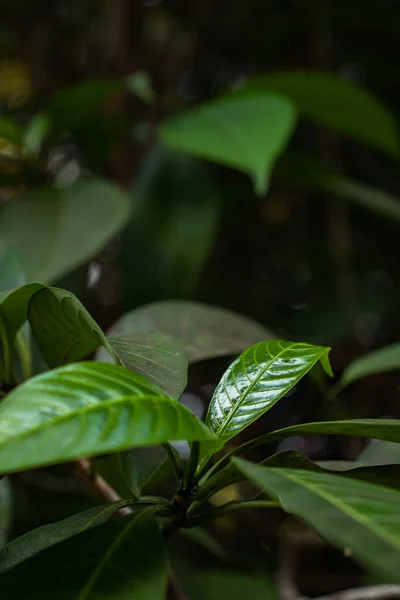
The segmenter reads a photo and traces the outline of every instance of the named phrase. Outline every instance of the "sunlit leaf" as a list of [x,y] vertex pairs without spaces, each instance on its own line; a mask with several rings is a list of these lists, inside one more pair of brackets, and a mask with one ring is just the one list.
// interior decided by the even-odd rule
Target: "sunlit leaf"
[[44,550],[52,547],[76,535],[105,523],[120,509],[127,506],[133,502],[133,500],[121,500],[116,502],[91,508],[60,521],[46,525],[32,530],[8,543],[0,552],[0,574],[8,571],[24,561]]
[[156,522],[143,511],[137,515],[116,520],[70,539],[63,543],[44,551],[2,576],[2,594],[7,598],[18,598],[18,600],[41,600],[45,597],[61,600],[96,600],[100,597],[111,597],[115,600],[126,600],[131,597],[137,600],[164,600],[167,581],[167,569],[164,554],[162,535]]
[[72,460],[83,456],[105,454],[130,448],[163,443],[169,440],[212,440],[214,436],[207,427],[194,416],[185,407],[155,388],[143,377],[117,365],[90,362],[72,364],[37,376],[24,383],[6,397],[0,405],[0,473],[11,472],[43,465]]
[[225,442],[244,429],[268,410],[281,398],[320,360],[327,372],[331,374],[328,356],[330,348],[299,343],[275,340],[269,340],[255,345],[245,351],[236,359],[223,376],[215,391],[211,401],[207,415],[206,422],[212,431]]
[[29,281],[37,280],[45,283],[60,277],[75,267],[85,263],[98,251],[123,227],[129,216],[131,201],[124,191],[112,183],[100,179],[82,178],[67,188],[59,189],[48,187],[40,189],[30,189],[0,209],[0,236],[18,256]]
[[295,123],[295,111],[291,103],[283,97],[265,93],[260,93],[247,97],[227,96],[221,100],[196,108],[189,112],[173,116],[162,125],[160,132],[162,142],[173,149],[216,162],[244,171],[251,176],[257,193],[264,194],[268,187],[271,170],[278,156],[284,149],[293,131]]
[[272,333],[256,322],[231,311],[189,301],[163,301],[144,306],[127,313],[111,328],[109,335],[161,332],[169,335],[178,341],[189,357],[190,363],[216,357],[236,354],[255,343],[272,337]]
[[239,94],[250,94],[264,92],[281,93],[289,99],[298,110],[300,114],[320,124],[339,131],[356,140],[384,151],[397,157],[400,153],[400,145],[396,121],[390,110],[371,92],[335,74],[308,70],[306,71],[297,70],[295,71],[284,71],[256,77],[248,81],[244,89]]
[[330,543],[346,551],[366,565],[400,583],[400,575],[398,566],[400,562],[400,522],[398,516],[398,507],[400,500],[400,492],[381,486],[359,481],[336,475],[299,470],[271,468],[256,465],[240,459],[234,459],[234,464],[250,481],[280,501],[284,510],[299,517],[311,526]]
[[100,347],[104,345],[113,356],[113,351],[101,329],[79,301],[73,294],[61,289],[44,287],[34,294],[29,303],[28,318],[32,328],[33,335],[44,358],[50,367],[57,367],[71,362],[75,362],[86,358]]
[[[187,379],[188,360],[179,343],[168,335],[150,332],[145,334],[139,333],[108,338],[108,342],[121,364],[131,370],[142,374],[170,396],[178,399],[186,387]],[[101,348],[97,355],[97,360],[108,362],[112,360],[111,355],[105,350]]]

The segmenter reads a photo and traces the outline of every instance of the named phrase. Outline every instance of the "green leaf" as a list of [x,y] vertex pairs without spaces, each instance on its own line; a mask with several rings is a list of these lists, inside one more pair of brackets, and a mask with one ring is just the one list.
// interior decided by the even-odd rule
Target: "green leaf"
[[32,333],[45,360],[51,368],[61,366],[68,363],[82,360],[97,350],[100,346],[104,345],[109,353],[113,356],[113,351],[101,329],[76,297],[70,292],[61,289],[44,287],[32,296],[29,303],[28,318],[32,328]]
[[293,186],[318,189],[351,201],[358,206],[382,217],[392,220],[400,221],[400,199],[386,191],[329,171],[314,158],[303,153],[288,152],[280,159],[275,170],[275,175],[277,179]]
[[259,324],[252,320],[227,310],[189,301],[161,301],[144,306],[127,313],[111,328],[109,335],[113,337],[122,334],[128,334],[160,332],[169,335],[178,341],[187,354],[190,362],[194,362],[217,357],[236,354],[245,348],[255,343],[272,336],[271,332]]
[[[324,473],[325,472],[331,472],[355,479],[363,480],[393,488],[400,489],[400,474],[397,465],[384,465],[381,467],[371,467],[369,461],[362,462],[340,461],[321,461],[317,463],[313,462],[309,458],[297,451],[289,450],[275,454],[262,461],[260,464],[267,467],[273,467],[308,470]],[[243,474],[237,470],[233,463],[231,462],[200,486],[198,493],[196,495],[196,501],[202,500],[211,497],[219,490],[225,487],[243,481]]]
[[0,574],[12,569],[21,563],[37,554],[85,531],[106,523],[118,510],[131,504],[134,500],[121,500],[112,503],[91,508],[60,521],[37,528],[9,542],[4,548],[0,550]]
[[[208,168],[191,157],[157,148],[143,161],[133,189],[136,211],[121,239],[122,247],[121,257],[127,283],[125,287],[129,302],[134,306],[141,305],[151,299],[190,297],[198,285],[203,270],[217,236],[221,212],[221,199],[219,190]],[[130,256],[140,255],[141,261],[132,261]],[[141,281],[141,287],[137,286],[137,281]]]
[[7,292],[15,288],[22,286],[25,282],[25,276],[17,256],[0,240],[0,301],[1,301],[1,292]]
[[5,599],[32,600],[42,600],[46,597],[61,600],[96,600],[100,597],[114,598],[112,600],[126,600],[132,598],[136,600],[164,600],[167,581],[167,571],[162,538],[158,524],[143,510],[137,515],[117,520],[80,535],[41,553],[9,572],[2,577],[2,594]]
[[[187,378],[188,360],[179,343],[168,335],[150,332],[145,334],[126,335],[108,339],[108,343],[118,358],[120,364],[133,371],[141,374],[171,397],[179,399],[187,384]],[[104,349],[100,349],[95,359],[109,363],[112,359]]]
[[210,403],[205,424],[221,439],[227,441],[244,429],[267,411],[280,399],[320,360],[327,372],[331,374],[328,356],[330,348],[277,340],[264,341],[244,351],[232,364],[222,378],[215,391]]
[[400,464],[400,443],[380,441],[368,446],[357,458],[357,462],[361,465],[396,465]]
[[0,119],[0,140],[5,140],[14,144],[19,145],[22,143],[23,135],[23,131],[21,127],[16,123],[12,120],[6,117],[2,116]]
[[44,282],[56,279],[89,260],[125,225],[130,212],[130,200],[123,190],[108,181],[91,178],[82,178],[67,188],[59,189],[49,187],[29,190],[0,209],[0,236],[18,256],[29,281],[36,280]]
[[294,105],[300,114],[314,121],[318,124],[337,130],[358,141],[376,148],[396,157],[400,155],[400,146],[397,128],[396,120],[388,108],[371,92],[345,79],[333,74],[309,70],[305,71],[298,70],[277,72],[273,74],[260,76],[248,81],[244,89],[238,92],[239,96],[263,92],[270,92],[284,94]]
[[301,518],[332,544],[350,552],[364,564],[400,582],[399,566],[400,562],[400,524],[398,516],[398,508],[400,500],[400,492],[388,488],[335,475],[288,469],[267,468],[238,459],[233,459],[236,467],[253,483],[281,502],[284,510]]
[[162,446],[151,446],[142,448],[134,448],[124,452],[120,452],[97,460],[95,464],[96,468],[117,492],[120,495],[125,498],[139,498],[141,494],[167,477],[171,472],[171,465]]
[[[11,527],[13,515],[13,503],[12,490],[10,482],[5,476],[0,481],[0,549],[6,544],[8,537],[10,527]],[[0,557],[3,552],[3,550],[0,550]]]
[[400,420],[388,419],[352,419],[354,420],[334,421],[307,423],[288,427],[268,433],[241,446],[238,450],[241,452],[247,451],[250,447],[254,448],[266,443],[289,437],[300,435],[344,435],[355,436],[378,439],[395,442],[400,442]]
[[293,131],[295,124],[295,112],[291,103],[282,97],[266,93],[260,93],[247,97],[237,97],[231,95],[212,103],[204,105],[189,112],[173,116],[162,125],[160,132],[161,139],[164,144],[176,150],[220,163],[247,173],[252,177],[257,194],[265,194],[269,184],[270,174],[276,160],[284,149]]
[[353,361],[345,370],[338,384],[332,390],[332,395],[346,387],[361,378],[393,370],[400,370],[400,342],[392,345],[384,347],[360,357]]
[[[0,338],[2,342],[3,359],[4,367],[4,379],[9,383],[13,382],[12,355],[14,347],[16,343],[19,330],[24,324],[27,318],[27,313],[30,299],[35,293],[43,287],[41,284],[32,283],[21,287],[9,293],[0,294]],[[22,351],[26,354],[27,350],[20,348],[20,354],[22,358]],[[29,338],[28,334],[25,332],[23,338]],[[20,346],[24,344],[20,335]]]
[[43,143],[51,128],[51,121],[49,117],[46,113],[38,113],[32,117],[25,130],[23,143],[24,147],[24,155],[29,158],[36,159],[40,154]]
[[37,376],[29,380],[10,393],[0,405],[0,474],[76,459],[83,456],[104,454],[130,448],[163,443],[170,440],[213,440],[212,432],[184,407],[155,388],[144,378],[117,365],[90,362],[72,364]]

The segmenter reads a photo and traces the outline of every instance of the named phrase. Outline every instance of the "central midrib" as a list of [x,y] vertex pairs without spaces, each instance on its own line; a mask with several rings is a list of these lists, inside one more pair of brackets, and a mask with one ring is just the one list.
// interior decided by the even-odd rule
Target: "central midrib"
[[282,354],[298,344],[294,343],[289,346],[283,349],[277,355],[273,357],[261,372],[250,385],[246,391],[241,398],[241,400],[234,405],[229,414],[225,422],[219,430],[217,435],[221,436],[229,424],[236,412],[239,408],[243,402],[250,393],[260,378],[268,369],[274,361],[278,359]]

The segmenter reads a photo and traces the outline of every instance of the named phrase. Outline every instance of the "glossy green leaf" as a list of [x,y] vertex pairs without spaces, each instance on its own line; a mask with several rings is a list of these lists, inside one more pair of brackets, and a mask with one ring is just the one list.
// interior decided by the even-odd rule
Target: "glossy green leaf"
[[110,329],[109,336],[115,336],[125,334],[161,332],[169,335],[178,341],[189,357],[190,362],[195,362],[216,357],[236,354],[252,344],[271,337],[272,333],[256,322],[231,311],[189,301],[161,301],[144,306],[127,313]]
[[122,500],[108,504],[94,507],[57,522],[46,525],[32,530],[8,543],[4,548],[0,550],[0,573],[6,572],[42,551],[52,547],[83,532],[106,523],[118,510],[130,505],[133,501],[131,500]]
[[388,419],[353,419],[351,420],[307,423],[288,427],[268,433],[241,446],[239,450],[241,453],[251,448],[280,439],[300,435],[344,435],[355,436],[378,439],[395,442],[400,442],[400,420]]
[[247,97],[228,96],[219,101],[204,105],[189,112],[172,117],[163,124],[160,131],[161,139],[164,144],[176,150],[226,165],[244,171],[252,177],[256,192],[264,195],[268,187],[271,170],[278,156],[284,149],[293,131],[295,123],[295,111],[291,103],[283,97],[265,93],[260,93]]
[[161,533],[157,523],[143,511],[134,516],[116,520],[81,534],[39,554],[2,576],[2,597],[6,600],[42,600],[47,597],[59,600],[97,600],[101,597],[117,600],[164,600],[167,581],[167,570]]
[[212,440],[214,436],[209,429],[184,407],[155,388],[144,378],[120,366],[89,362],[72,364],[37,376],[29,380],[10,393],[0,405],[0,473],[11,472],[76,459],[83,456],[105,454],[130,448],[163,443],[169,440]]
[[[98,251],[121,229],[128,219],[131,201],[124,191],[112,183],[99,179],[82,178],[67,188],[59,189],[49,187],[29,190],[0,209],[0,236],[18,255],[28,280],[37,280],[45,282],[59,278],[73,268],[85,263]],[[35,243],[31,243],[34,236]]]
[[277,340],[271,340],[254,345],[245,351],[236,359],[223,376],[215,391],[210,403],[207,415],[206,422],[210,428],[220,439],[227,441],[244,429],[268,410],[281,398],[319,361],[330,375],[331,373],[328,356],[330,348]]
[[369,376],[393,370],[400,370],[400,342],[392,345],[384,347],[355,359],[345,370],[337,386],[332,389],[332,395],[351,384],[360,379]]
[[71,293],[61,289],[44,287],[33,295],[29,302],[28,317],[32,330],[33,335],[44,358],[50,367],[57,367],[71,362],[75,362],[86,358],[100,347],[104,345],[112,356],[113,352],[105,336],[100,328],[76,297]]
[[306,71],[298,70],[294,71],[285,71],[259,76],[248,81],[244,90],[238,93],[246,95],[263,92],[281,93],[289,99],[298,110],[300,114],[320,124],[339,131],[356,140],[398,157],[400,153],[400,145],[396,120],[391,112],[372,92],[334,74],[308,70]]
[[271,468],[256,465],[240,459],[234,459],[234,464],[250,481],[280,501],[284,510],[301,518],[332,544],[351,552],[352,555],[366,565],[400,582],[400,575],[398,567],[400,563],[400,522],[398,516],[398,507],[400,500],[400,492],[381,486],[359,481],[336,475],[299,470]]
[[[139,333],[108,338],[108,343],[117,357],[120,364],[133,371],[141,374],[171,397],[179,399],[187,384],[187,378],[188,360],[179,343],[168,335],[150,332],[145,334]],[[97,354],[97,360],[108,362],[113,360],[107,350],[101,349]]]
[[11,484],[8,478],[4,477],[0,479],[0,557],[3,551],[1,548],[6,544],[13,517],[13,500]]

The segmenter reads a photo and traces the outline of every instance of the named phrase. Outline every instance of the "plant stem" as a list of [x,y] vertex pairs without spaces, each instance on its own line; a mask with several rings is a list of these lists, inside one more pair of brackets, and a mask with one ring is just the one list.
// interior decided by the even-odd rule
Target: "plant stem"
[[212,520],[237,512],[250,509],[278,508],[282,507],[279,502],[269,501],[236,501],[228,503],[220,507],[198,514],[193,515],[189,520],[187,527],[196,527],[204,522]]
[[188,465],[185,477],[185,483],[186,487],[191,487],[195,482],[195,474],[197,467],[199,463],[200,451],[200,443],[196,441],[192,443],[192,447]]
[[400,585],[384,584],[380,585],[356,588],[335,593],[316,598],[315,600],[394,600],[400,598]]
[[[75,462],[75,472],[85,485],[97,498],[103,502],[114,502],[120,500],[121,498],[117,492],[98,474],[92,469],[92,465],[88,459],[81,459]],[[124,516],[132,512],[128,506],[119,510],[118,513],[120,516]]]
[[171,447],[169,443],[164,443],[166,444],[162,444],[162,446],[167,455],[168,458],[172,466],[174,474],[179,483],[182,477],[182,468],[180,462]]

